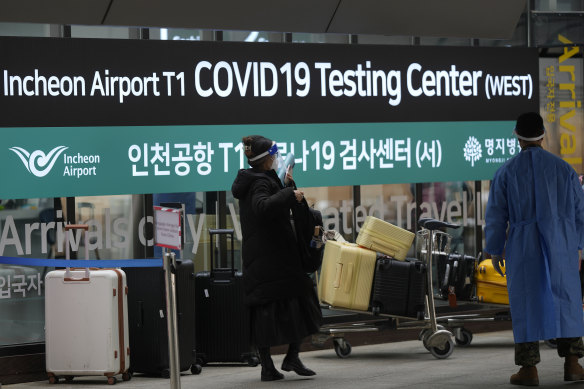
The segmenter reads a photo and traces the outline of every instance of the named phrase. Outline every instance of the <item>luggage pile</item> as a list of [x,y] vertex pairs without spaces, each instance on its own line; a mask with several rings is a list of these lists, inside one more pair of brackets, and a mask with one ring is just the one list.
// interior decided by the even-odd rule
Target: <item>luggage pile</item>
[[[427,287],[427,269],[425,263],[414,258],[405,258],[414,240],[415,234],[377,218],[368,215],[354,243],[345,242],[340,239],[326,241],[324,252],[318,291],[320,301],[333,307],[402,317],[423,319],[425,312],[425,299]],[[494,271],[490,259],[480,262],[476,257],[455,253],[450,253],[446,250],[435,255],[437,276],[437,294],[439,298],[448,299],[451,306],[456,306],[456,301],[475,301],[487,303],[508,304],[506,279]]]
[[[491,259],[487,259],[480,261],[474,257],[455,253],[453,254],[441,254],[437,256],[438,296],[444,299],[451,301],[451,306],[453,300],[476,301],[483,303],[505,304],[509,304],[506,277],[502,276],[495,271]],[[502,269],[505,272],[504,266]]]
[[405,258],[413,242],[415,234],[377,218],[368,215],[359,233],[355,243],[328,240],[325,245],[320,281],[318,287],[318,293],[321,301],[334,307],[397,316],[423,318],[425,309],[426,266],[421,261]]

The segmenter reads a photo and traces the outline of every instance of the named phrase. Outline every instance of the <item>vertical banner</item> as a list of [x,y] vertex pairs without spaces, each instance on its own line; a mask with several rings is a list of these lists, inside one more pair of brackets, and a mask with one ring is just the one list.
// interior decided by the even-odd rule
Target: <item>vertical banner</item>
[[581,49],[577,46],[568,46],[573,43],[563,35],[558,35],[559,42],[567,45],[559,58],[540,58],[540,109],[547,131],[545,139],[547,149],[564,159],[580,174],[584,173],[583,158],[583,133],[584,119],[582,103],[583,97],[583,67],[581,55]]

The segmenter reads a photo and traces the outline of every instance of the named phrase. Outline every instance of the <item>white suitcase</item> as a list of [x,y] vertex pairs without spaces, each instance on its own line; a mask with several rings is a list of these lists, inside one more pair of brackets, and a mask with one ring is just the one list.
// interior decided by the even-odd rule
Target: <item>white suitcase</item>
[[[108,377],[108,384],[116,384],[116,375],[121,374],[124,381],[128,380],[132,377],[128,370],[130,365],[130,355],[128,329],[126,275],[121,269],[71,269],[50,271],[45,278],[46,297],[45,304],[46,368],[50,383],[57,383],[61,376],[69,380],[76,376],[98,375]],[[66,227],[66,231],[81,228],[85,229],[86,257],[88,253],[87,226],[72,225]]]

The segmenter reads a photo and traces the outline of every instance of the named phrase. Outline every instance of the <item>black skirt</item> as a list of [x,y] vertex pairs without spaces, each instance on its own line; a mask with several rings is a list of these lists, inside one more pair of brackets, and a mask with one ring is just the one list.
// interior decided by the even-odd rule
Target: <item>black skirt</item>
[[266,347],[301,342],[303,338],[318,332],[322,321],[322,314],[315,292],[310,295],[273,301],[259,306],[250,307],[251,329],[252,342],[257,347]]

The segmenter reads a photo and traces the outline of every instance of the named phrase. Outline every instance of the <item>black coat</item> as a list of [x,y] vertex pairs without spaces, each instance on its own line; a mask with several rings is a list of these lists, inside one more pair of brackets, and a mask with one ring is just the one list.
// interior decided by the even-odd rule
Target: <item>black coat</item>
[[243,238],[242,246],[243,274],[246,303],[251,306],[293,297],[310,295],[313,291],[312,281],[302,269],[298,245],[290,221],[290,211],[295,205],[294,187],[284,188],[274,170],[262,171],[252,168],[240,170],[232,186],[233,196],[239,200],[241,225]]

